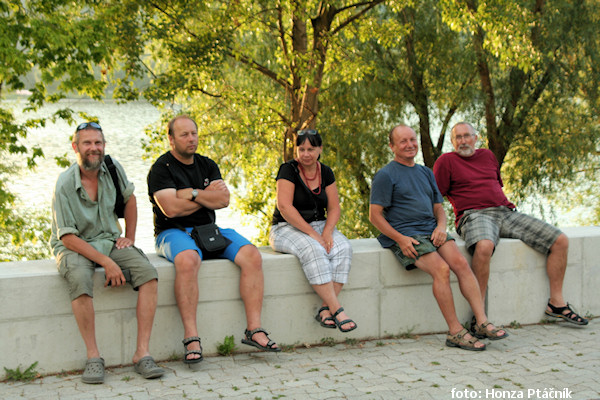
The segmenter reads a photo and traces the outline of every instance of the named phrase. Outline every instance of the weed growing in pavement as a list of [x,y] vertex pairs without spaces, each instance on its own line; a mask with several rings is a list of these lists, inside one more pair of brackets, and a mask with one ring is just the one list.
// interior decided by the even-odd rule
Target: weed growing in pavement
[[226,336],[224,339],[223,343],[218,344],[217,349],[218,354],[222,356],[232,355],[236,348],[236,347],[233,334],[230,336]]
[[37,360],[22,372],[19,365],[16,369],[10,369],[3,367],[6,372],[6,380],[11,381],[30,381],[39,377],[39,373],[35,369],[38,363]]

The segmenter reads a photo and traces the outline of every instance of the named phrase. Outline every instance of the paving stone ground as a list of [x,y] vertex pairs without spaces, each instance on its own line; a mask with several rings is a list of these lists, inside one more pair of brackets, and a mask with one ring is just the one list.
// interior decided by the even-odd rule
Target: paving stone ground
[[192,368],[179,361],[159,362],[168,372],[161,378],[147,381],[135,373],[132,366],[107,369],[106,382],[100,385],[82,384],[80,375],[48,376],[29,383],[0,382],[0,399],[59,399],[63,400],[102,399],[255,399],[350,399],[354,400],[391,399],[600,399],[600,323],[594,319],[587,327],[577,327],[565,322],[509,329],[510,337],[499,341],[486,341],[488,349],[480,353],[445,347],[445,335],[439,334],[421,336],[409,339],[390,339],[304,348],[278,353],[244,353],[221,357],[209,357]]

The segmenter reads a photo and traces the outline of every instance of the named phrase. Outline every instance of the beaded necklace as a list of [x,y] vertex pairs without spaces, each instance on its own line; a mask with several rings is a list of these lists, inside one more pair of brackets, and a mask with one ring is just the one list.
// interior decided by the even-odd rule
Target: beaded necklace
[[298,163],[298,166],[302,175],[307,183],[307,186],[309,186],[308,183],[315,180],[315,179],[319,178],[318,191],[310,190],[316,195],[320,194],[322,181],[320,170],[320,164],[321,163],[317,162],[317,166],[315,174],[313,177],[309,178],[306,175],[304,169],[300,163]]

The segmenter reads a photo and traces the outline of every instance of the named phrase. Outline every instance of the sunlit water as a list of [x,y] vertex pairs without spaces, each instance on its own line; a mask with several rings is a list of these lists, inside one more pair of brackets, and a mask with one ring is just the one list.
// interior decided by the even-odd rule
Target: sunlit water
[[[144,128],[159,120],[159,111],[150,104],[141,102],[121,104],[110,101],[102,103],[89,100],[65,100],[59,105],[49,105],[37,114],[28,113],[24,116],[20,110],[24,102],[3,101],[3,106],[14,105],[14,112],[20,121],[39,115],[48,115],[60,108],[68,106],[77,111],[82,111],[98,117],[107,141],[106,152],[118,160],[124,167],[130,181],[134,182],[138,208],[138,219],[136,239],[136,245],[147,252],[154,252],[152,209],[148,198],[146,176],[154,160],[144,159],[141,141],[144,137]],[[37,167],[33,170],[23,169],[19,175],[12,177],[8,183],[9,189],[19,198],[17,206],[48,211],[51,209],[51,199],[57,177],[65,169],[56,165],[55,157],[67,154],[68,159],[74,162],[75,156],[69,140],[76,128],[62,121],[58,121],[39,129],[32,130],[23,142],[27,146],[39,145],[43,150],[46,157],[37,160]],[[217,211],[217,223],[223,227],[232,227],[250,240],[258,234],[258,230],[255,226],[242,225],[239,221],[252,222],[252,218],[242,216],[235,211],[235,202],[226,209]],[[25,166],[24,157],[14,156],[15,163]],[[77,122],[85,122],[79,118]]]

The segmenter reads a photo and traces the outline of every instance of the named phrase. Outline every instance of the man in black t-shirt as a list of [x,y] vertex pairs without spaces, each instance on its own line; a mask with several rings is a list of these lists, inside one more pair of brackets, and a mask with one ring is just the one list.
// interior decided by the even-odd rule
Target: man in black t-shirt
[[[157,253],[174,263],[176,272],[175,285],[175,295],[184,328],[185,363],[196,363],[202,361],[202,350],[197,330],[196,315],[198,300],[198,272],[202,261],[206,257],[189,234],[194,226],[204,225],[216,222],[214,210],[228,207],[230,194],[216,163],[209,158],[196,154],[198,143],[197,124],[189,117],[181,114],[168,123],[168,134],[171,150],[158,158],[151,168],[148,177],[148,187],[150,200],[153,206]],[[261,327],[261,316],[263,293],[262,259],[259,250],[242,236],[232,229],[220,229],[221,233],[230,243],[220,253],[209,256],[229,259],[241,268],[240,293],[246,309],[247,327],[242,343],[268,351],[281,351]]]

